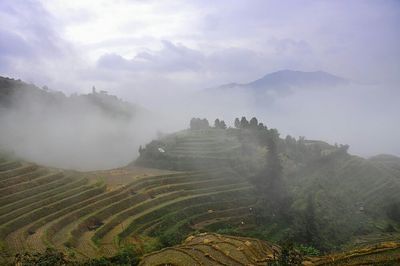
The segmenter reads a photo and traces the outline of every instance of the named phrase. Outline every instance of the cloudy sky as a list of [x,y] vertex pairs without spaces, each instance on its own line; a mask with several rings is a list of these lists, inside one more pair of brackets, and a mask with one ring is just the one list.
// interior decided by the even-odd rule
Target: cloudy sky
[[196,89],[233,81],[240,82],[250,81],[267,73],[282,69],[311,70],[322,70],[362,82],[398,82],[400,78],[400,39],[398,27],[400,23],[400,1],[267,1],[263,0],[245,1],[182,1],[144,1],[124,0],[112,1],[92,0],[1,0],[0,5],[0,74],[22,79],[42,85],[46,84],[68,92],[88,91],[92,84],[127,95],[138,91],[178,89]]
[[[394,127],[399,109],[395,99],[400,96],[398,88],[400,81],[400,0],[350,0],[315,1],[299,0],[288,1],[276,0],[192,0],[150,1],[128,0],[0,0],[0,75],[16,78],[42,86],[47,85],[52,89],[61,90],[68,94],[75,92],[82,93],[90,92],[92,86],[109,91],[129,101],[139,103],[151,109],[157,101],[169,95],[211,87],[230,82],[249,82],[271,72],[283,69],[310,71],[322,70],[364,84],[372,84],[378,88],[363,101],[361,90],[354,90],[347,102],[350,107],[353,101],[360,102],[354,121],[365,120],[362,126],[352,124],[357,131],[346,137],[348,126],[342,125],[343,135],[328,135],[333,130],[329,128],[314,136],[332,141],[336,139],[351,142],[372,124],[379,125],[380,129],[370,132],[363,143],[355,143],[356,149],[371,141],[379,131],[395,132],[388,137],[387,149],[377,144],[373,152],[381,150],[400,154],[400,147],[390,148],[400,132],[399,126]],[[288,126],[293,121],[299,121],[300,117],[295,116],[285,120],[281,115],[274,118],[278,127],[284,131],[311,135],[318,130],[307,131],[301,126]],[[281,105],[294,106],[301,100],[301,109],[309,109],[308,95],[297,98],[287,99]],[[320,118],[306,127],[318,126]],[[336,104],[332,104],[332,116],[336,115]],[[344,115],[345,117],[354,110],[349,107]],[[336,121],[341,121],[342,117],[335,116]],[[375,111],[367,115],[367,109]]]

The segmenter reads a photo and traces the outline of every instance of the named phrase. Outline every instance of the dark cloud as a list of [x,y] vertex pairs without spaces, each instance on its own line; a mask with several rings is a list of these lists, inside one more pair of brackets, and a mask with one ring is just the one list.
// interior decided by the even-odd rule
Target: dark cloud
[[168,72],[191,71],[197,71],[203,68],[202,64],[204,60],[204,56],[201,52],[191,49],[180,44],[176,45],[169,41],[163,40],[162,42],[163,46],[161,50],[157,51],[152,51],[140,52],[132,59],[126,59],[117,54],[106,54],[99,58],[98,62],[98,66],[103,68],[128,70],[141,72],[146,71]]
[[113,70],[128,70],[132,69],[131,62],[131,60],[128,60],[117,54],[113,53],[114,54],[106,54],[100,57],[98,60],[97,64],[99,67],[106,68]]
[[[277,69],[294,68],[300,68],[305,65],[301,63],[304,58],[312,54],[312,48],[304,41],[298,41],[291,39],[285,39],[281,40],[270,40],[270,45],[273,49],[273,53],[266,53],[240,47],[226,47],[207,53],[197,50],[189,48],[182,44],[174,44],[172,41],[162,40],[162,49],[158,50],[149,50],[139,53],[131,59],[127,58],[115,53],[101,55],[96,65],[102,70],[107,69],[114,72],[121,71],[133,73],[157,73],[163,75],[175,74],[174,79],[179,75],[185,76],[188,72],[194,75],[192,79],[199,84],[195,87],[202,88],[232,81],[239,82],[246,82],[264,75]],[[207,81],[203,78],[207,76]]]
[[18,58],[22,59],[26,58],[30,58],[34,55],[32,50],[30,46],[25,41],[25,40],[18,35],[14,33],[10,32],[6,30],[0,29],[0,71],[6,73],[12,68],[13,59]]
[[[400,2],[395,0],[379,2],[367,0],[341,1],[313,1],[309,0],[289,1],[268,0],[242,1],[138,1],[116,1],[106,6],[116,14],[107,14],[98,2],[79,1],[75,3],[59,1],[17,0],[13,1],[0,1],[0,74],[14,77],[68,92],[87,92],[94,84],[133,102],[139,102],[155,109],[169,108],[168,100],[179,106],[184,101],[176,96],[191,90],[212,87],[231,82],[245,83],[263,76],[267,73],[282,69],[310,71],[322,70],[357,81],[378,84],[379,91],[373,93],[374,97],[353,108],[345,93],[335,98],[338,102],[343,96],[348,106],[347,112],[357,111],[360,115],[370,106],[369,115],[375,124],[380,125],[390,134],[386,139],[393,140],[399,129],[389,127],[398,124],[393,113],[399,113],[398,106],[391,101],[399,96],[397,88],[400,83],[400,36],[398,28],[400,24]],[[286,130],[309,134],[317,132],[313,137],[322,138],[334,130],[317,131],[321,115],[319,102],[310,95],[288,98],[273,117],[266,113],[265,120],[275,121],[277,126]],[[305,125],[290,107],[299,103],[307,110],[307,114],[320,114]],[[329,109],[329,117],[343,130],[335,130],[345,136],[348,128],[334,108]],[[362,89],[348,88],[352,100],[357,98],[357,93],[362,94]],[[279,112],[283,114],[291,112],[292,119],[280,119]],[[354,140],[359,131],[354,127],[349,134]],[[368,128],[366,119],[359,128]],[[373,134],[366,134],[368,139],[372,144]],[[312,132],[302,130],[306,128],[313,128]],[[178,115],[183,110],[175,110]],[[330,135],[329,140],[337,136]]]
[[82,67],[80,60],[72,44],[63,39],[59,33],[63,31],[62,26],[52,14],[47,11],[39,1],[33,0],[17,0],[15,1],[0,1],[0,44],[0,75],[7,76],[20,79],[40,85],[48,85],[51,87],[67,90],[73,88],[79,87],[78,80],[74,80],[75,76],[73,72]]
[[7,30],[1,29],[0,32],[0,52],[1,52],[0,56],[3,57],[31,57],[33,54],[34,56],[33,51],[29,44],[21,37],[17,34],[14,33]]
[[[2,33],[2,45],[0,53],[6,53],[10,51],[10,46],[15,51],[17,56],[21,54],[24,56],[31,55],[38,58],[42,56],[54,56],[64,53],[62,49],[66,47],[60,47],[60,43],[64,43],[58,35],[56,29],[56,22],[52,16],[45,10],[41,4],[36,1],[23,1],[17,0],[15,1],[2,1],[0,7],[0,18],[4,22],[0,24],[0,29]],[[4,45],[6,45],[6,49],[3,50]]]
[[[131,20],[132,25],[125,29],[130,20],[119,26],[123,34],[103,38],[92,44],[72,44],[60,37],[68,23],[80,23],[84,24],[103,19],[92,12],[97,6],[93,5],[91,10],[70,8],[63,20],[46,10],[40,1],[29,0],[25,1],[1,1],[0,8],[2,44],[0,46],[0,55],[7,56],[7,67],[3,67],[3,74],[8,67],[11,73],[25,73],[18,61],[19,55],[41,61],[57,61],[65,65],[63,57],[71,57],[73,46],[77,49],[75,57],[86,60],[85,53],[97,51],[97,64],[103,71],[97,76],[101,80],[106,69],[112,72],[121,71],[164,74],[185,72],[198,73],[184,84],[175,84],[179,86],[187,86],[199,81],[203,83],[206,72],[209,81],[204,83],[215,83],[226,81],[244,81],[275,70],[286,68],[308,70],[324,70],[359,80],[378,81],[387,80],[398,81],[400,39],[397,28],[400,22],[400,9],[397,1],[386,1],[384,5],[369,1],[354,1],[350,2],[332,1],[319,2],[309,1],[253,1],[251,5],[246,1],[195,1],[165,5],[153,1],[146,3],[127,2],[127,7],[138,5],[142,7],[147,5],[152,6],[155,13],[146,20],[141,20],[136,17]],[[180,32],[151,33],[154,27],[163,27],[150,19],[167,12],[172,19],[176,11],[178,19],[175,23],[186,31]],[[53,75],[51,70],[38,66],[40,76]],[[149,29],[148,35],[134,35],[141,28]],[[161,42],[161,49],[148,49]],[[20,68],[11,70],[16,64]],[[90,65],[90,61],[81,63]],[[182,8],[175,10],[177,6]]]
[[122,70],[134,72],[138,72],[151,71],[165,73],[193,72],[199,74],[210,73],[214,75],[228,72],[231,76],[234,73],[247,73],[258,70],[263,67],[263,63],[267,58],[264,54],[258,53],[249,49],[230,47],[218,50],[209,54],[203,53],[201,51],[189,48],[181,44],[175,44],[170,41],[164,40],[162,42],[163,46],[160,50],[140,52],[133,59],[127,59],[117,54],[106,54],[100,57],[97,63],[98,67],[113,70]]
[[292,56],[297,55],[311,55],[312,51],[310,44],[303,40],[295,40],[288,38],[284,38],[286,39],[281,39],[277,40],[273,39],[269,42],[275,46],[275,50],[277,54],[282,55],[288,55]]

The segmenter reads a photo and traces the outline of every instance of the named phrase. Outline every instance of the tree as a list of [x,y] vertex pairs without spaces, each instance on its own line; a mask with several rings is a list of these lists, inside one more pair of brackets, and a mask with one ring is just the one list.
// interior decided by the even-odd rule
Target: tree
[[68,257],[63,253],[51,248],[47,248],[45,252],[44,253],[40,253],[36,252],[35,253],[25,252],[20,254],[16,254],[15,259],[15,265],[34,265],[53,266],[72,265],[76,264],[72,261],[70,261]]
[[214,127],[216,128],[220,128],[220,120],[217,118],[214,123]]
[[141,145],[140,144],[139,148],[138,152],[139,150],[139,155],[142,155],[144,149],[143,149]]
[[249,125],[251,129],[257,129],[258,125],[258,121],[254,116],[250,121]]
[[265,163],[262,169],[258,173],[253,176],[252,181],[255,186],[260,202],[260,217],[268,220],[274,217],[279,218],[289,219],[290,202],[291,200],[283,179],[283,171],[277,145],[279,145],[275,135],[279,134],[274,130],[261,129],[252,130],[252,131],[258,142],[260,147],[266,147],[268,151],[265,156]]
[[202,118],[200,125],[200,129],[208,129],[209,127],[209,123],[207,119],[205,117],[203,120]]
[[208,120],[204,118],[205,119],[196,118],[192,118],[190,122],[190,129],[193,130],[207,129],[209,128],[209,124]]
[[258,129],[265,130],[269,129],[262,123],[259,123],[258,125]]
[[234,124],[235,128],[240,128],[240,122],[239,118],[235,118]]
[[307,206],[305,211],[304,238],[305,243],[312,246],[317,247],[319,247],[320,243],[320,239],[318,229],[315,212],[315,208],[314,201],[311,195],[309,195],[307,202]]
[[348,149],[349,149],[349,145],[345,144],[346,145],[340,144],[339,149],[345,153],[347,153]]
[[296,139],[292,137],[289,135],[287,135],[285,139],[285,141],[287,145],[292,145],[293,147],[296,143]]
[[313,194],[309,194],[306,201],[306,208],[295,215],[293,240],[305,246],[302,247],[307,247],[310,251],[314,250],[314,252],[320,250],[326,250],[326,248],[323,237],[318,220],[317,213],[316,215],[315,201],[312,195]]
[[395,221],[400,223],[400,202],[394,202],[390,204],[386,207],[386,213],[389,218]]
[[196,118],[192,118],[190,121],[190,128],[191,130],[195,130],[197,126],[197,119]]
[[294,243],[289,241],[285,241],[281,243],[282,250],[281,248],[281,253],[277,256],[277,260],[267,265],[276,266],[293,266],[298,265],[298,266],[302,265],[303,259],[303,255],[295,249],[294,244]]
[[214,127],[220,129],[226,129],[227,127],[224,121],[222,120],[220,120],[217,118],[214,123]]
[[277,129],[273,128],[272,128],[268,130],[270,131],[269,132],[273,140],[273,141],[277,143],[279,141],[279,137],[280,135]]
[[240,121],[240,128],[248,128],[249,124],[249,123],[246,118],[246,117],[243,116]]
[[100,266],[123,265],[129,265],[133,266],[138,265],[139,261],[139,256],[135,250],[129,246],[123,248],[117,252],[118,253],[111,257],[107,257],[93,258],[88,260],[80,261],[76,260],[75,256],[66,254],[60,251],[58,251],[52,248],[47,248],[43,253],[37,252],[29,253],[31,252],[25,252],[15,255],[15,259],[13,265],[29,266],[33,265],[48,266],[75,266],[79,265],[86,266]]

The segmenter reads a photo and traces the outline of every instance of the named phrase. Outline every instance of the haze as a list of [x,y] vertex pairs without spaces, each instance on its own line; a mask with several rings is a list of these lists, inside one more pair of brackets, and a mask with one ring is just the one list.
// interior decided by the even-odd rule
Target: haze
[[[86,132],[85,137],[75,138],[76,134],[61,134],[61,141],[75,144],[58,150],[54,157],[39,161],[52,165],[84,169],[116,167],[133,160],[139,146],[154,138],[157,130],[168,132],[187,127],[190,117],[223,118],[232,126],[233,118],[244,115],[255,116],[267,122],[267,126],[278,128],[282,135],[302,136],[350,145],[350,152],[366,157],[381,153],[400,155],[399,135],[400,93],[398,89],[400,82],[400,3],[395,1],[178,1],[0,1],[0,75],[10,77],[61,91],[68,95],[73,93],[84,94],[89,93],[93,85],[125,100],[142,106],[159,116],[144,126],[145,117],[140,118],[141,123],[120,127],[98,114],[90,121],[99,121],[93,129],[82,122],[70,123],[80,132]],[[304,71],[324,71],[349,80],[350,84],[332,87],[306,88],[299,87],[284,95],[271,95],[261,108],[245,95],[228,92],[200,101],[198,97],[204,90],[232,82],[247,83],[273,72],[286,69]],[[52,126],[63,117],[49,115],[52,119],[42,120],[41,142],[27,133],[31,124],[26,122],[22,128],[15,124],[1,129],[3,143],[13,144],[8,136],[14,132],[20,132],[21,138],[30,143],[39,143],[52,148],[57,139],[47,142]],[[93,156],[109,150],[111,146],[123,150],[121,157],[105,165],[106,156]],[[133,136],[121,139],[119,134],[108,133],[107,129],[120,130]],[[57,158],[63,161],[76,153],[73,163],[59,165]],[[31,159],[42,158],[38,151],[34,156],[26,150],[20,152]],[[10,114],[2,112],[1,119],[10,119]],[[67,121],[77,117],[83,110],[68,117]],[[98,135],[99,130],[108,134],[105,138]],[[81,153],[90,149],[90,154]]]

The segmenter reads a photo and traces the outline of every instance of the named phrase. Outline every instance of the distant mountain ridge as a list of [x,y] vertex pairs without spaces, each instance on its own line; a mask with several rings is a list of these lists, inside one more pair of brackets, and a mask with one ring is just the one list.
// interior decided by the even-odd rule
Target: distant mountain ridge
[[135,104],[127,102],[104,91],[96,92],[95,88],[91,93],[66,95],[62,92],[53,90],[46,87],[40,88],[34,85],[18,80],[0,77],[0,149],[14,154],[26,160],[49,166],[68,169],[83,170],[114,168],[128,163],[141,143],[148,140],[148,135],[153,132],[151,125],[157,119],[155,114]]
[[135,104],[124,101],[113,95],[109,95],[106,91],[96,92],[94,88],[93,93],[80,95],[74,94],[68,97],[60,91],[52,90],[46,87],[40,88],[32,84],[26,83],[22,81],[0,76],[0,107],[7,108],[15,108],[21,103],[25,108],[27,104],[38,104],[44,106],[52,106],[57,110],[61,106],[66,105],[72,110],[77,107],[81,107],[85,104],[96,108],[108,116],[117,116],[124,117],[129,119],[140,112],[148,112],[145,109]]
[[230,83],[219,86],[213,89],[216,90],[237,89],[241,89],[252,90],[256,92],[262,91],[288,89],[292,87],[318,87],[316,86],[331,87],[349,84],[350,80],[341,77],[322,71],[307,72],[303,71],[285,70],[282,70],[267,74],[259,79],[252,81],[248,83]]

